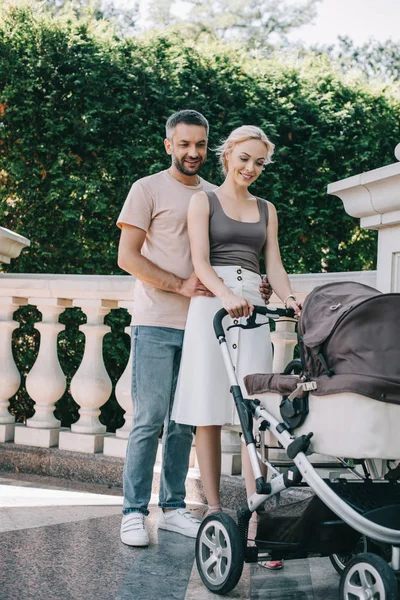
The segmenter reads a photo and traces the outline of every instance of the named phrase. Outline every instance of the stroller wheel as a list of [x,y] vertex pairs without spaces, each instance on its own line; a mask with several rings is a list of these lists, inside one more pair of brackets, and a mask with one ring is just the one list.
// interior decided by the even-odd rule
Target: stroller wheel
[[244,554],[243,542],[238,527],[235,522],[229,515],[222,513],[216,513],[207,517],[201,524],[196,541],[196,563],[201,578],[206,587],[212,592],[223,595],[229,592],[237,585],[243,570]]
[[356,556],[361,553],[367,552],[368,548],[367,540],[365,536],[360,537],[360,538],[352,551],[344,553],[331,554],[329,557],[331,563],[339,575],[341,575],[350,561]]
[[339,596],[340,600],[354,600],[358,599],[373,600],[397,600],[397,580],[393,570],[384,559],[372,553],[364,553],[356,556],[349,562],[341,576]]

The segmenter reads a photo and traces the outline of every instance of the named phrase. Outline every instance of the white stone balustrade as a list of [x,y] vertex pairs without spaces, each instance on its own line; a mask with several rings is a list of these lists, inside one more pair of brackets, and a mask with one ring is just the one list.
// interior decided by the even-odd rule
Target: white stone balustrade
[[[105,455],[121,457],[125,458],[127,443],[132,425],[134,409],[133,403],[131,382],[132,364],[132,345],[131,347],[128,362],[125,369],[117,383],[115,391],[116,398],[119,404],[125,411],[124,417],[125,421],[124,425],[116,431],[115,437],[108,437],[104,439],[104,447],[103,451]],[[130,310],[132,302],[119,302],[119,307]],[[131,337],[131,326],[125,328],[125,332]]]
[[6,442],[14,440],[14,427],[15,417],[8,411],[9,403],[9,398],[13,396],[19,389],[21,377],[14,360],[12,350],[12,333],[18,327],[18,323],[13,320],[13,314],[20,306],[27,303],[26,298],[16,298],[4,296],[0,298],[0,442]]
[[39,353],[35,362],[26,379],[26,388],[29,395],[35,402],[35,414],[26,422],[26,428],[18,427],[15,434],[15,442],[24,445],[31,445],[43,447],[50,447],[58,445],[59,433],[61,422],[54,417],[55,404],[62,396],[66,387],[66,378],[59,363],[57,349],[58,334],[65,328],[58,321],[60,314],[73,303],[69,300],[49,298],[29,298],[29,304],[37,306],[42,315],[42,321],[35,323],[35,327],[40,333]]
[[[111,383],[104,366],[102,351],[104,334],[110,329],[104,325],[104,317],[110,309],[118,307],[130,308],[132,304],[134,279],[126,276],[112,276],[0,274],[0,329],[2,333],[0,347],[0,387],[2,395],[0,401],[0,425],[14,427],[13,419],[8,410],[8,400],[17,391],[20,379],[11,351],[11,334],[16,325],[12,318],[14,311],[29,298],[42,312],[43,320],[35,325],[41,335],[38,358],[29,375],[28,391],[35,402],[35,414],[26,425],[17,425],[18,437],[23,430],[56,432],[59,437],[59,448],[85,452],[102,452],[104,442],[104,452],[113,456],[124,456],[133,415],[130,380],[131,376],[131,358],[117,385],[116,392],[117,400],[125,411],[125,424],[115,434],[105,434],[106,427],[101,424],[98,418],[100,408],[108,399],[111,393]],[[80,407],[80,419],[68,430],[60,430],[59,425],[53,414],[54,404],[64,391],[65,381],[58,362],[56,340],[62,326],[58,324],[58,315],[67,306],[79,306],[87,316],[87,323],[79,328],[85,335],[85,349],[83,359],[71,383],[71,394]],[[376,286],[376,272],[362,272],[297,275],[290,276],[292,287],[300,301],[316,286],[335,281],[358,281],[372,286]],[[292,357],[296,340],[293,321],[278,323],[273,336],[275,351],[274,370],[280,371]],[[237,473],[241,467],[237,457],[240,452],[238,433],[225,429],[222,440],[224,472]],[[271,299],[271,305],[282,305],[274,295]]]
[[[0,375],[5,397],[1,405],[3,418],[11,422],[3,424],[3,430],[7,429],[8,442],[14,419],[7,409],[9,398],[19,389],[20,377],[11,353],[11,332],[17,326],[11,317],[21,302],[27,304],[26,297],[42,312],[43,320],[35,325],[41,334],[38,357],[27,378],[27,389],[35,404],[35,415],[24,425],[17,425],[18,442],[39,446],[56,445],[60,437],[60,447],[76,451],[97,452],[102,450],[106,427],[98,421],[99,409],[108,399],[111,393],[111,382],[104,366],[102,348],[104,336],[110,329],[103,324],[105,313],[123,303],[128,307],[132,304],[134,279],[130,277],[118,276],[108,276],[0,274],[0,306],[8,307],[3,316],[3,330],[8,332],[8,346],[5,342],[7,335],[1,338],[3,355],[9,357],[0,363]],[[57,335],[64,327],[58,323],[59,314],[68,306],[79,306],[87,316],[87,323],[79,328],[85,335],[85,350],[83,360],[71,383],[71,394],[80,407],[80,419],[67,431],[60,430],[59,423],[53,415],[54,404],[65,391],[65,377],[59,365],[57,354]],[[131,408],[127,420],[129,425],[132,413]]]
[[53,415],[55,403],[59,400],[65,391],[66,383],[66,378],[60,366],[57,351],[57,343],[58,335],[65,327],[57,321],[59,316],[71,302],[60,299],[43,299],[39,302],[34,298],[29,298],[29,304],[36,305],[42,316],[42,321],[35,323],[35,327],[40,333],[40,341],[38,357],[26,379],[26,387],[29,394],[35,402],[35,415],[26,422],[28,427],[51,429],[60,426],[59,421]]
[[73,305],[82,308],[87,317],[87,323],[79,328],[85,335],[85,347],[83,359],[71,382],[71,393],[74,399],[80,407],[78,421],[71,426],[71,432],[61,432],[59,447],[66,450],[79,450],[89,452],[97,452],[102,451],[106,426],[99,422],[100,408],[110,397],[112,390],[112,385],[104,364],[103,355],[103,337],[111,329],[104,324],[104,318],[111,308],[117,308],[117,303],[112,301],[88,299],[77,299],[73,301]]

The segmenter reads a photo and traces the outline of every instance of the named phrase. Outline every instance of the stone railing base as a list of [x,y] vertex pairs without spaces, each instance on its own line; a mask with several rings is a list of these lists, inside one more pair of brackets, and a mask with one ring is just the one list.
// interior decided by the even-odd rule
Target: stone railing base
[[11,424],[0,424],[0,443],[11,442],[15,439],[14,438],[15,424],[13,423]]
[[[93,454],[77,452],[55,448],[41,448],[25,446],[11,443],[0,443],[0,472],[7,472],[23,474],[31,474],[91,484],[99,484],[115,490],[122,490],[123,458],[108,456],[101,453]],[[223,507],[235,511],[247,502],[243,476],[223,475],[221,479],[221,502]],[[198,469],[190,467],[186,483],[187,496],[185,500],[189,503],[194,502],[205,504],[205,498]],[[291,501],[305,498],[310,494],[310,490],[306,488],[292,488],[281,493],[281,502],[286,503]],[[159,491],[160,469],[160,464],[155,464],[152,493],[157,495]],[[274,497],[267,502],[268,506],[274,506],[276,501]]]
[[[124,459],[116,457],[108,456],[101,453],[93,454],[77,452],[55,448],[38,448],[3,442],[0,446],[0,472],[15,472],[47,476],[88,483],[105,485],[111,488],[122,488],[122,478]],[[241,476],[231,476],[223,475],[221,480],[222,500],[222,505],[233,510],[246,501],[246,497],[243,479]],[[187,502],[194,502],[205,503],[205,498],[201,483],[199,471],[190,467],[186,484],[187,494]],[[159,489],[160,465],[155,465],[152,493],[158,494]]]

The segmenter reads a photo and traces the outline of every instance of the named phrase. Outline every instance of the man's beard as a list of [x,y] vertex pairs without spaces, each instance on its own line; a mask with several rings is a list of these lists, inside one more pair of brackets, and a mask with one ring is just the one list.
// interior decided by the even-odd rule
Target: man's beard
[[185,167],[184,160],[182,160],[182,161],[177,158],[175,154],[172,154],[172,161],[175,167],[183,174],[187,176],[190,176],[197,175],[201,168],[205,160],[206,159],[199,158],[199,161],[196,169],[194,170],[190,170]]

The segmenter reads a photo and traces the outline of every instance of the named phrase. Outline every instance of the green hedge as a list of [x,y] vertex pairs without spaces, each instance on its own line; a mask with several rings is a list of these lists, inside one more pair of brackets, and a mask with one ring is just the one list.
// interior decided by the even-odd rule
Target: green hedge
[[[371,269],[376,263],[376,233],[359,229],[358,221],[346,215],[339,198],[326,196],[327,183],[393,162],[393,151],[400,135],[400,103],[389,89],[376,89],[361,82],[345,80],[324,57],[299,65],[253,58],[242,52],[222,45],[197,46],[174,35],[119,39],[106,23],[50,18],[25,7],[8,7],[0,21],[0,224],[31,239],[31,247],[2,270],[12,272],[109,274],[121,273],[116,264],[118,233],[115,222],[132,181],[167,167],[169,162],[163,148],[165,118],[178,109],[191,107],[204,113],[211,123],[210,147],[214,147],[235,127],[245,123],[262,126],[277,146],[273,164],[268,167],[253,191],[277,205],[280,221],[280,244],[286,269],[293,273]],[[114,322],[118,343],[105,341],[106,366],[114,379],[120,375],[127,359],[127,340],[121,332],[127,316],[118,313]],[[72,311],[71,321],[60,343],[60,360],[68,376],[76,370],[83,342],[76,334],[79,315]],[[35,314],[26,310],[19,313],[23,323],[14,336],[24,340],[25,351],[16,357],[23,372],[28,371],[34,358],[36,337],[29,328]],[[121,413],[112,399],[101,411],[111,430],[121,420]],[[222,179],[215,155],[211,152],[204,169],[204,177],[217,183]],[[13,404],[20,419],[31,414],[26,391],[22,387]],[[66,425],[76,414],[67,393],[57,407]]]
[[[393,161],[393,151],[400,134],[400,103],[385,90],[369,88],[365,83],[347,82],[322,58],[303,66],[253,59],[223,46],[198,48],[176,37],[117,39],[105,26],[99,30],[100,25],[33,15],[29,9],[10,8],[0,25],[0,98],[2,126],[0,130],[1,220],[5,226],[30,238],[33,246],[6,269],[16,272],[99,273],[108,274],[120,272],[116,264],[118,232],[114,222],[133,180],[169,166],[162,144],[166,117],[179,108],[192,107],[201,111],[211,120],[211,148],[234,127],[247,122],[262,126],[276,143],[275,163],[268,168],[254,191],[276,203],[280,217],[280,241],[288,272],[334,271],[372,268],[376,257],[375,235],[358,230],[357,221],[347,216],[339,199],[325,195],[328,183]],[[211,152],[203,175],[217,183],[221,178],[215,157]]]

